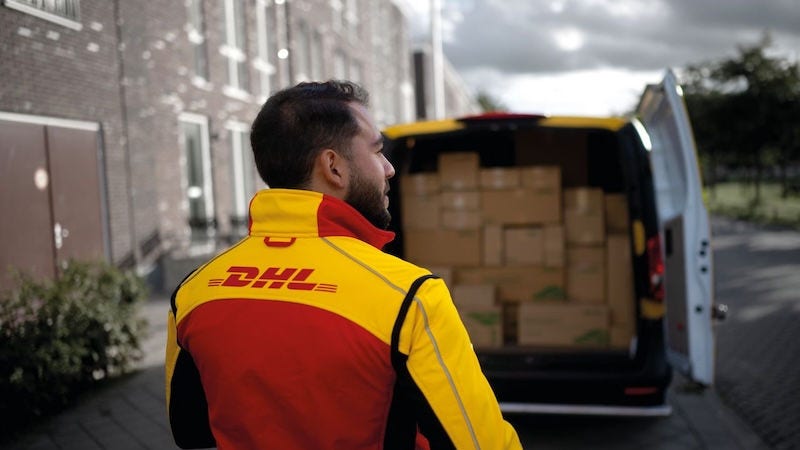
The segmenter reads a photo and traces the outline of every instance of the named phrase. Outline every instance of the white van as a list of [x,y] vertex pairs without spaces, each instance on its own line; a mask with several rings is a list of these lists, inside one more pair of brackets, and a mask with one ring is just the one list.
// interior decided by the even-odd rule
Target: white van
[[648,87],[641,97],[637,118],[554,117],[502,113],[392,126],[384,131],[397,174],[392,180],[391,207],[396,241],[386,250],[445,275],[484,370],[505,412],[643,415],[666,415],[671,411],[664,398],[675,368],[703,386],[714,383],[713,298],[709,219],[703,200],[695,146],[680,87],[669,70],[661,84]]

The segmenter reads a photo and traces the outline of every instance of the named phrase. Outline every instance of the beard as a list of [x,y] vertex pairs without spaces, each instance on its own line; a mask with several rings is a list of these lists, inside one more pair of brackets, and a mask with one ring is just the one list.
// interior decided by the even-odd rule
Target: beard
[[385,188],[376,186],[361,176],[359,172],[354,172],[350,180],[350,189],[344,200],[360,213],[374,226],[380,229],[388,229],[392,217],[384,205]]

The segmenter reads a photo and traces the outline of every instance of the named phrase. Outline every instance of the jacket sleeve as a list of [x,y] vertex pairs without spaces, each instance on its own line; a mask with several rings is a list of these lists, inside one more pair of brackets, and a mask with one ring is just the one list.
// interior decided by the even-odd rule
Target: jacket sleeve
[[166,399],[169,422],[176,445],[181,448],[188,449],[216,447],[216,443],[210,429],[208,414],[208,407],[204,391],[201,384],[198,370],[190,354],[179,346],[177,339],[177,332],[174,312],[170,310],[167,324],[168,330],[165,365],[166,389]]
[[472,449],[522,449],[516,430],[504,420],[495,396],[481,369],[467,332],[452,301],[450,294],[443,281],[436,279],[423,284],[413,302],[400,337],[400,352],[408,355],[406,365],[416,398],[418,423],[432,450],[443,448]]

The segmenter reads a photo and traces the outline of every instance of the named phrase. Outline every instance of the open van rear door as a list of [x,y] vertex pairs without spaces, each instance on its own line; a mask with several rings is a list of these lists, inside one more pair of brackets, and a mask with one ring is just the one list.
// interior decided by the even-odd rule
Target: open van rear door
[[708,213],[703,202],[701,181],[694,139],[680,88],[672,71],[668,71],[660,84],[648,86],[642,96],[637,112],[649,135],[651,148],[651,162],[655,187],[659,225],[665,264],[666,330],[669,360],[673,367],[700,384],[712,385],[714,377],[714,339],[712,327],[713,294],[712,287],[713,266],[710,244],[710,229]]

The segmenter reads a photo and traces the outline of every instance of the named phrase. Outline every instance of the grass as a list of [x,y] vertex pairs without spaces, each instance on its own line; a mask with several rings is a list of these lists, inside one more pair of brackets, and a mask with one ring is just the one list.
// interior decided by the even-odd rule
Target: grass
[[785,198],[781,198],[781,187],[779,183],[766,182],[761,185],[760,202],[755,203],[755,185],[736,182],[726,182],[717,184],[713,189],[709,188],[704,189],[704,199],[709,209],[712,214],[735,218],[758,223],[783,226],[800,229],[800,196],[796,193]]

